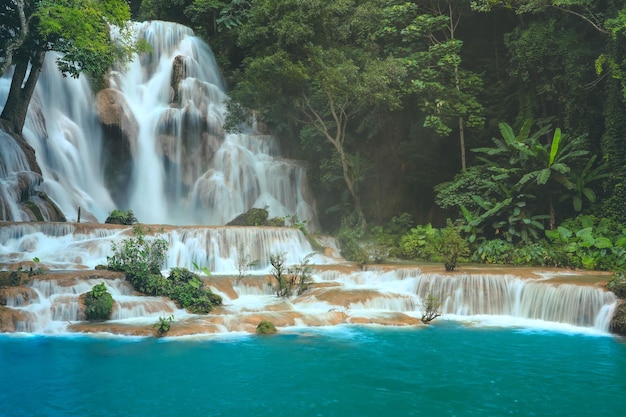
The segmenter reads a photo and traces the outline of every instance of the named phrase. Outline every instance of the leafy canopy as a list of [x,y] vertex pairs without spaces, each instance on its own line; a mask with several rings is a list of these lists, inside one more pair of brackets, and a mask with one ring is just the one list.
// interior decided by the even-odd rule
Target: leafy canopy
[[127,61],[134,49],[123,37],[112,41],[111,32],[112,27],[124,28],[130,19],[130,10],[126,0],[42,0],[37,2],[33,14],[35,25],[35,30],[31,32],[31,45],[44,50],[55,51],[61,53],[62,57],[58,59],[59,69],[64,73],[76,78],[82,71],[97,75],[104,74],[109,67],[116,61]]

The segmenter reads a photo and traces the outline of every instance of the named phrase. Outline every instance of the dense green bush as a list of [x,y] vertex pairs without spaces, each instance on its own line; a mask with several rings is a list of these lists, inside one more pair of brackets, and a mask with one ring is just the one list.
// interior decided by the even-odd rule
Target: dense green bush
[[84,301],[85,305],[85,309],[86,319],[92,321],[109,320],[111,316],[113,304],[113,299],[111,295],[108,291],[103,281],[102,283],[94,286],[90,292],[86,293]]
[[105,223],[110,224],[132,225],[138,222],[132,210],[128,210],[124,211],[123,210],[115,209],[109,215],[105,221]]
[[552,249],[552,254],[562,265],[557,265],[592,270],[612,270],[621,269],[626,266],[626,228],[606,218],[599,219],[595,216],[581,215],[565,222],[554,230],[545,232]]
[[450,271],[454,270],[460,257],[467,257],[469,244],[460,234],[459,227],[454,225],[448,218],[446,227],[441,229],[434,228],[431,224],[423,225],[419,225],[411,229],[409,233],[403,236],[400,241],[400,249],[403,256],[409,259],[418,259],[428,261],[432,261],[443,262],[446,270]]
[[268,221],[269,213],[266,209],[256,208],[251,208],[246,212],[241,214],[227,224],[233,226],[264,226],[268,225]]
[[434,244],[436,242],[438,230],[430,224],[425,225],[418,225],[411,229],[409,233],[403,236],[400,241],[400,249],[403,256],[408,259],[419,259],[429,261],[438,259],[439,255]]
[[186,309],[193,313],[202,314],[207,313],[212,310],[214,305],[219,305],[223,302],[220,296],[205,288],[200,277],[184,268],[176,268],[172,269],[168,278],[162,277],[160,270],[164,265],[168,242],[162,238],[147,238],[142,228],[139,224],[134,230],[134,236],[112,245],[113,255],[107,258],[110,269],[117,270],[124,272],[127,280],[131,283],[136,290],[148,295],[169,297],[181,307]]
[[133,230],[133,236],[124,240],[120,243],[113,243],[112,246],[113,255],[107,257],[108,265],[110,269],[116,270],[124,272],[127,276],[136,277],[140,279],[146,278],[150,274],[160,274],[160,270],[164,266],[166,253],[168,246],[168,242],[162,238],[149,238],[141,225],[136,225]]
[[185,268],[173,268],[167,280],[170,282],[171,287],[168,294],[161,294],[168,296],[177,303],[180,307],[188,310],[193,313],[200,314],[205,314],[211,311],[215,305],[222,305],[222,299],[219,295],[215,294],[209,289],[204,287],[204,283],[196,274],[191,272]]

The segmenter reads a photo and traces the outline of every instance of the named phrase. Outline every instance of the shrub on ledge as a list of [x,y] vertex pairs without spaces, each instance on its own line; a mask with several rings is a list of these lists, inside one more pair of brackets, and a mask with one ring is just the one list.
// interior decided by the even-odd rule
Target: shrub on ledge
[[86,319],[92,321],[109,320],[111,316],[113,303],[113,298],[106,288],[104,282],[101,283],[94,286],[90,292],[86,293],[84,300],[85,307]]

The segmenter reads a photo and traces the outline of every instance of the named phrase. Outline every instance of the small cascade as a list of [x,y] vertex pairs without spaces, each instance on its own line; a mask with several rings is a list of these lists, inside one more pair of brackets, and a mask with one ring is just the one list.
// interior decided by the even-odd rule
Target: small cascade
[[[460,274],[456,275],[426,274],[417,269],[406,268],[389,271],[373,271],[342,274],[336,271],[320,273],[318,279],[326,285],[314,290],[311,295],[304,298],[304,304],[325,303],[327,308],[357,314],[368,312],[399,312],[417,317],[421,317],[422,305],[429,295],[442,302],[441,310],[443,314],[461,319],[465,317],[486,316],[499,316],[568,324],[577,327],[592,328],[602,332],[608,332],[610,320],[617,302],[615,295],[600,288],[570,284],[554,285],[508,275]],[[337,285],[328,286],[331,281]]]
[[[207,267],[214,274],[238,274],[237,260],[240,255],[259,261],[255,267],[256,274],[270,269],[269,259],[271,255],[284,254],[288,264],[299,264],[306,256],[314,251],[302,232],[294,228],[278,227],[179,227],[154,227],[160,232],[154,235],[165,239],[170,243],[164,268],[183,267],[193,271],[197,265],[201,268]],[[131,236],[131,228],[120,227],[100,228],[96,226],[82,228],[76,231],[76,225],[59,223],[54,224],[38,223],[28,224],[9,224],[0,228],[0,264],[27,261],[37,258],[45,261],[48,268],[61,269],[93,268],[100,264],[107,265],[107,256],[112,254],[111,246]],[[317,264],[325,264],[331,262],[327,257],[317,254],[310,261]]]
[[442,311],[446,314],[465,316],[482,315],[500,315],[562,323],[583,327],[605,326],[601,330],[608,330],[607,315],[612,312],[609,307],[615,306],[617,299],[612,293],[593,287],[565,284],[557,285],[545,284],[522,279],[508,275],[460,275],[444,279],[440,276],[426,274],[417,276],[415,292],[421,300],[431,295],[442,301]]
[[177,309],[171,301],[158,297],[148,297],[132,295],[133,291],[131,286],[124,279],[95,279],[71,278],[70,274],[65,274],[61,279],[34,279],[28,288],[34,292],[33,296],[28,297],[28,301],[18,300],[18,296],[6,300],[6,305],[19,314],[15,322],[15,331],[31,333],[65,333],[71,324],[85,320],[85,313],[80,297],[91,290],[94,285],[105,282],[107,289],[115,300],[111,320],[134,322],[144,322],[148,320],[152,323],[156,322],[159,317],[174,314],[181,316],[187,314]]

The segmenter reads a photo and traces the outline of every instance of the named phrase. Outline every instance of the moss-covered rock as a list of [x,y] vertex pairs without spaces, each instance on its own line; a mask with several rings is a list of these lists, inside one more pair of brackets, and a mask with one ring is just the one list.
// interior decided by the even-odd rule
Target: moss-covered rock
[[277,329],[275,325],[271,322],[266,320],[262,320],[257,326],[256,331],[257,334],[264,335],[274,334],[277,333]]
[[125,210],[114,209],[109,215],[105,221],[106,224],[110,224],[131,225],[137,223],[137,220],[132,210]]
[[246,212],[241,214],[227,224],[227,225],[232,226],[267,226],[268,222],[269,212],[265,209],[255,208],[251,208]]
[[611,332],[619,335],[626,336],[626,302],[620,302],[615,311],[610,325],[610,330]]
[[612,285],[609,288],[617,297],[622,299],[626,299],[626,281],[620,280],[622,281],[613,281]]
[[0,287],[8,287],[19,286],[27,282],[29,277],[27,272],[20,269],[21,270],[0,271]]

